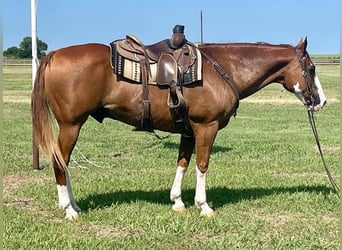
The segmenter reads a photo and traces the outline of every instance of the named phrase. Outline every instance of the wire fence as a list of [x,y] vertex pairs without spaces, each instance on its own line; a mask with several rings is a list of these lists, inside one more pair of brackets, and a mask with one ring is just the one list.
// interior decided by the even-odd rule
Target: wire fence
[[315,65],[340,65],[340,56],[312,56],[311,58]]
[[4,58],[3,61],[3,66],[31,66],[32,64],[32,60],[30,59],[8,59]]

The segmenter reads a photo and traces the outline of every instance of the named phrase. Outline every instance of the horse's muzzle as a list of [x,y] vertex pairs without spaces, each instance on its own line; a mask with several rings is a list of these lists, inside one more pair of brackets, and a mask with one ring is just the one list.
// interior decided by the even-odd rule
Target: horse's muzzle
[[309,105],[307,106],[308,110],[312,110],[316,112],[316,111],[320,111],[325,106],[327,102],[325,99],[324,102],[316,105]]

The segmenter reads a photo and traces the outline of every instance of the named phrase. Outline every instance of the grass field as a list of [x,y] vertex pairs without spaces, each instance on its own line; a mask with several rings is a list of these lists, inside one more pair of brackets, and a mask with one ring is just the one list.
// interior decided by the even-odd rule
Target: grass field
[[[339,200],[332,191],[322,166],[304,108],[297,99],[276,85],[271,85],[254,96],[242,101],[236,119],[232,119],[229,125],[219,133],[215,142],[207,178],[207,195],[209,203],[218,213],[214,218],[200,218],[198,209],[193,204],[195,181],[194,160],[185,176],[183,198],[188,210],[185,214],[178,214],[171,211],[169,192],[174,177],[179,137],[175,134],[161,141],[146,133],[131,131],[132,127],[108,119],[101,125],[90,118],[83,128],[70,167],[71,180],[76,200],[82,211],[80,220],[72,222],[63,219],[64,213],[58,209],[57,195],[52,169],[48,162],[41,160],[42,171],[33,171],[31,163],[31,127],[29,107],[31,84],[29,67],[4,67],[3,81],[4,121],[4,232],[3,243],[4,249],[244,249],[340,249],[339,234]],[[339,180],[340,160],[340,66],[316,66],[329,103],[324,110],[316,114],[318,130],[326,161],[335,179]],[[98,165],[94,167],[83,159],[82,154]]]

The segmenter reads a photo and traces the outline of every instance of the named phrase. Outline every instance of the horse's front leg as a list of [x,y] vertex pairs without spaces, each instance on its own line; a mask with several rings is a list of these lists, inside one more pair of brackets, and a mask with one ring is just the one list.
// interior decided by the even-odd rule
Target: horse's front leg
[[175,211],[180,212],[184,212],[185,210],[185,206],[182,200],[181,195],[181,191],[184,175],[186,171],[189,164],[194,147],[195,143],[195,139],[192,137],[187,137],[182,135],[179,149],[179,153],[178,157],[176,174],[174,180],[171,190],[170,194],[170,198],[173,203],[172,208]]
[[207,126],[202,126],[196,130],[196,182],[195,201],[195,205],[201,209],[200,216],[213,216],[215,213],[212,208],[210,208],[207,202],[206,197],[206,176],[208,168],[210,155],[211,154],[212,146],[214,142],[218,129],[217,123],[214,123]]

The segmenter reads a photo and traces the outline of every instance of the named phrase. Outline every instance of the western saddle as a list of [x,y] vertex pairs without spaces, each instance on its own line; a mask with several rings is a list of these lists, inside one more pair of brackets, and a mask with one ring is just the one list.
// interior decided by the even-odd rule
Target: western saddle
[[112,55],[112,66],[115,73],[138,83],[142,83],[142,103],[143,105],[142,116],[139,123],[135,129],[137,131],[145,131],[154,132],[150,110],[150,103],[148,89],[148,84],[155,84],[161,86],[165,86],[170,89],[168,105],[173,116],[173,120],[176,127],[182,129],[183,133],[187,135],[192,135],[192,131],[189,125],[185,121],[185,104],[182,92],[182,86],[201,80],[201,56],[199,51],[196,46],[185,39],[184,32],[184,26],[180,25],[176,25],[173,29],[173,34],[171,39],[166,39],[151,45],[145,46],[135,35],[126,35],[126,39],[117,40],[111,43]]

